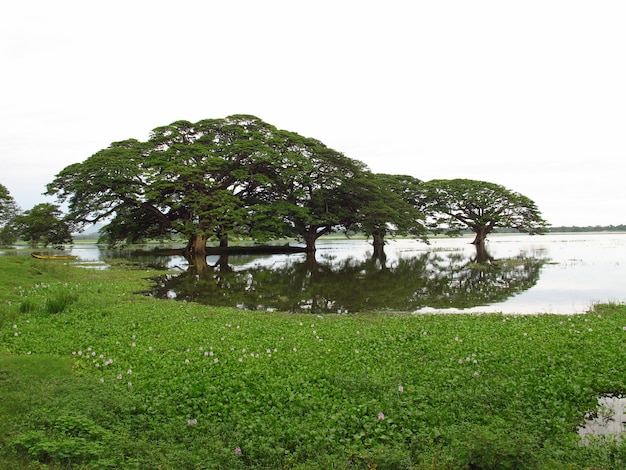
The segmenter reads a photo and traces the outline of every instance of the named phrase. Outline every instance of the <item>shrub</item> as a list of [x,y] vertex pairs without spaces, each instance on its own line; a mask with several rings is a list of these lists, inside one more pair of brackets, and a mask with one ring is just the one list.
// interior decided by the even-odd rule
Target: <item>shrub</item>
[[71,292],[63,290],[65,291],[60,291],[51,293],[51,295],[47,297],[44,305],[44,309],[46,313],[52,313],[50,314],[60,313],[66,310],[67,307],[73,303],[78,299],[77,295]]

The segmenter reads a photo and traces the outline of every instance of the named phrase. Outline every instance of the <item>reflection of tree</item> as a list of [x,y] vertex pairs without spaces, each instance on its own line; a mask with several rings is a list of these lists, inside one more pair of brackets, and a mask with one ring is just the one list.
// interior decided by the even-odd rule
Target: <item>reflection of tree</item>
[[476,258],[468,260],[459,254],[453,254],[444,259],[440,256],[434,256],[433,265],[437,267],[430,273],[429,306],[437,308],[468,308],[501,302],[532,287],[538,280],[541,268],[545,261],[540,259],[520,257],[496,260],[488,254],[484,248],[477,251]]
[[[471,260],[459,253],[426,252],[388,262],[385,257],[373,256],[365,260],[350,258],[339,260],[327,256],[318,261],[314,255],[292,259],[280,267],[253,266],[236,269],[224,257],[214,264],[203,263],[197,268],[192,266],[185,272],[176,276],[169,275],[158,279],[152,294],[159,297],[169,297],[211,305],[238,306],[249,309],[275,309],[289,311],[309,311],[313,313],[375,311],[413,311],[423,307],[442,308],[467,308],[499,302],[530,288],[536,283],[544,261],[525,257],[495,260],[485,252]],[[485,258],[488,262],[476,262]]]

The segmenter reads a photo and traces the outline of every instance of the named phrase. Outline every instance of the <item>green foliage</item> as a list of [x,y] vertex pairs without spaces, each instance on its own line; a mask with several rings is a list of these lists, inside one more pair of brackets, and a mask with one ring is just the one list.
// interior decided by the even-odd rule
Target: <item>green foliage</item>
[[24,240],[31,243],[32,246],[43,245],[43,246],[54,245],[61,245],[67,243],[72,243],[72,239],[70,227],[65,221],[61,219],[61,212],[58,206],[46,203],[42,203],[37,205],[31,209],[16,217],[13,223],[16,229],[17,234]]
[[209,119],[196,122],[180,121],[154,129],[148,141],[129,140],[112,144],[81,163],[71,165],[62,170],[48,186],[48,194],[56,194],[60,201],[69,201],[69,219],[80,225],[113,218],[103,235],[109,243],[125,240],[132,242],[147,237],[161,237],[177,232],[189,240],[189,251],[202,253],[208,239],[222,239],[244,235],[259,239],[303,233],[321,227],[327,232],[340,222],[323,198],[339,187],[341,183],[364,169],[364,165],[324,146],[321,142],[286,131],[281,131],[253,116],[235,115],[223,119]]
[[91,419],[79,416],[61,415],[46,423],[46,431],[30,431],[17,435],[13,440],[13,444],[18,451],[24,451],[38,462],[48,462],[68,466],[97,460],[104,452],[105,448],[106,436],[110,434],[103,428],[95,424]]
[[20,209],[8,190],[4,185],[0,184],[0,246],[8,246],[13,244],[17,239],[17,234],[15,229],[13,226],[13,221],[20,213]]
[[47,297],[44,306],[44,310],[48,313],[59,313],[65,311],[68,307],[70,305],[76,301],[78,297],[74,293],[64,290],[55,293]]
[[[1,321],[0,388],[0,459],[10,463],[10,468],[28,468],[29,462],[81,468],[364,468],[429,469],[508,468],[623,468],[626,445],[621,439],[581,447],[575,431],[600,394],[626,391],[626,306],[617,305],[598,306],[588,314],[570,315],[300,315],[213,308],[192,303],[161,301],[131,294],[146,287],[145,277],[157,273],[116,268],[101,271],[46,265],[32,275],[33,261],[0,258],[0,282],[7,270],[19,278],[9,287],[0,286]],[[75,301],[62,312],[51,314],[41,308],[19,313],[20,299],[32,298],[36,305],[63,287],[77,295]]]
[[429,227],[436,233],[445,233],[449,235],[458,235],[464,230],[472,230],[476,235],[475,244],[482,244],[490,232],[497,228],[511,228],[523,233],[536,234],[546,233],[548,225],[541,215],[534,202],[527,197],[496,184],[482,181],[463,179],[432,180],[422,184],[419,193],[420,197],[419,206],[429,217]]
[[4,185],[0,184],[0,227],[2,227],[11,220],[19,214],[19,208],[8,190]]
[[351,232],[364,234],[373,238],[375,243],[382,243],[385,236],[411,236],[418,237],[427,242],[426,236],[427,231],[423,224],[424,216],[416,207],[414,200],[420,181],[409,176],[401,175],[371,174],[367,173],[358,178],[353,178],[343,184],[336,194],[337,204],[344,212],[342,216],[343,225]]

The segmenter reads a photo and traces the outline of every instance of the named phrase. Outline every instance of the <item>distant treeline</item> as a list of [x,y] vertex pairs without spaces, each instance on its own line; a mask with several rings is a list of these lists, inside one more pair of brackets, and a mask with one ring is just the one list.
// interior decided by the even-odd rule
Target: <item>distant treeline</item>
[[[616,225],[602,226],[597,225],[595,226],[553,226],[549,227],[548,232],[626,232],[626,227],[625,223],[620,225]],[[518,231],[514,229],[498,228],[496,233],[518,233]]]
[[577,226],[565,227],[567,226],[555,227],[550,227],[549,231],[552,232],[607,232],[621,232],[626,231],[626,227],[625,223],[620,225],[598,226],[587,226],[581,227]]

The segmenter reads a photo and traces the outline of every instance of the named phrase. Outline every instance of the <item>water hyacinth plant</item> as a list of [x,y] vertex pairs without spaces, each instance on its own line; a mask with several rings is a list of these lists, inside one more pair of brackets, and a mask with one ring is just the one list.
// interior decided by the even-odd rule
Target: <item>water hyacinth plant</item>
[[[3,398],[0,402],[1,458],[13,468],[32,468],[33,463],[72,468],[294,468],[374,468],[427,469],[508,468],[623,468],[626,463],[626,446],[618,439],[598,439],[582,447],[577,429],[602,393],[626,392],[626,308],[621,305],[597,306],[592,313],[576,315],[336,315],[320,316],[274,312],[252,312],[155,299],[132,294],[142,289],[152,272],[119,268],[97,271],[55,267],[53,272],[42,272],[40,284],[69,287],[75,299],[56,313],[43,308],[46,289],[29,284],[0,290],[0,374]],[[0,258],[0,263],[23,263],[24,271],[30,270],[29,261]],[[26,298],[41,307],[22,311],[19,306]]]

